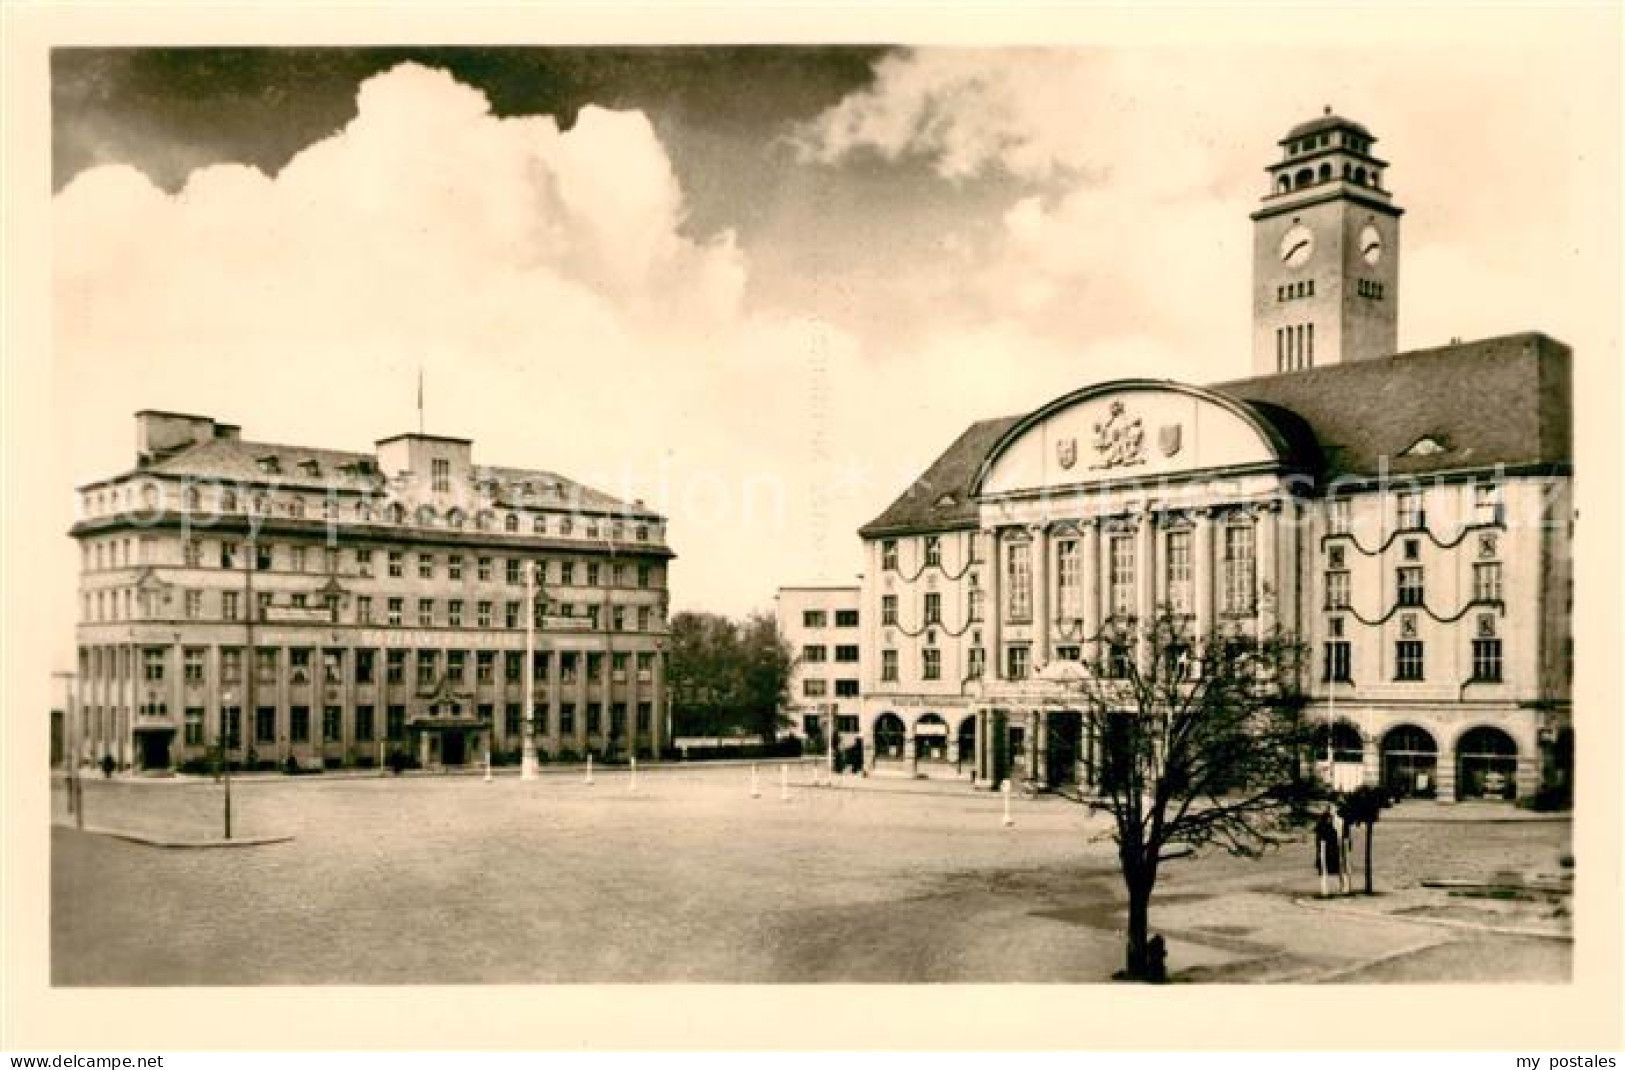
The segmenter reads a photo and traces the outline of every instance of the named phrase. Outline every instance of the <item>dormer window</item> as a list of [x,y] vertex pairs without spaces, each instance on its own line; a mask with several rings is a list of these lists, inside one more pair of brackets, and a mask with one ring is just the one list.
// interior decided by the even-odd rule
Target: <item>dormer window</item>
[[423,505],[417,510],[416,517],[418,525],[427,527],[435,524],[437,517],[435,509],[431,506],[427,505]]
[[321,467],[319,461],[312,459],[308,459],[300,462],[299,467],[304,475],[312,478],[319,477],[321,473]]
[[267,474],[279,474],[281,470],[279,458],[275,454],[259,456],[256,461],[260,471]]
[[459,509],[455,507],[448,511],[446,518],[447,525],[454,529],[461,529],[465,521],[465,514]]

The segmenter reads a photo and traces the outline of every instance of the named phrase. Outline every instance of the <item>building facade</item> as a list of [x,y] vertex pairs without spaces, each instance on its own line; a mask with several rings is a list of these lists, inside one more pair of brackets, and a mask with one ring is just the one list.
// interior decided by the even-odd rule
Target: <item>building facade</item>
[[1030,413],[972,424],[891,507],[859,531],[864,543],[862,724],[870,767],[877,772],[1056,785],[1085,777],[1090,743],[1081,713],[1069,707],[1059,661],[1093,661],[1110,631],[1170,612],[1195,636],[1289,634],[1313,655],[1301,689],[1327,740],[1322,773],[1340,786],[1379,781],[1398,793],[1447,799],[1520,797],[1567,781],[1572,761],[1570,350],[1546,336],[1527,334],[1395,354],[1398,222],[1365,128],[1330,114],[1289,133],[1261,212],[1255,214],[1255,378],[1204,387],[1138,378],[1085,386]]
[[790,647],[795,659],[788,687],[788,700],[784,711],[793,733],[805,741],[827,741],[832,730],[847,742],[858,736],[862,672],[860,585],[781,586],[776,595],[776,615],[779,632]]
[[525,729],[525,694],[532,695],[531,731],[543,756],[659,754],[669,738],[665,676],[669,567],[664,518],[548,472],[474,465],[470,440],[418,434],[386,438],[369,454],[243,441],[237,427],[198,416],[146,411],[137,414],[137,467],[79,489],[80,518],[71,531],[81,550],[77,709],[81,760],[110,756],[124,768],[161,769],[210,756],[224,739],[232,760],[246,764],[372,765],[398,754],[430,767],[517,760]]

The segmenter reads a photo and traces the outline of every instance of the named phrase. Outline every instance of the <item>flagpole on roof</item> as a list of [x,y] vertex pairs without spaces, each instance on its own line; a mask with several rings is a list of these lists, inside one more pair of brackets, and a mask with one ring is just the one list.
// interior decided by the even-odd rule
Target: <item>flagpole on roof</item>
[[418,370],[417,393],[417,406],[419,434],[423,434],[425,429],[424,418],[424,374],[421,362]]

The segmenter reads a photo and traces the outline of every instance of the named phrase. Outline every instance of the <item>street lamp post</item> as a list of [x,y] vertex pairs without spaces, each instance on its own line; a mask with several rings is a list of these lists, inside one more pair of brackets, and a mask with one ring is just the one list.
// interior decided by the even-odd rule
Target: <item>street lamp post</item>
[[224,838],[228,840],[232,839],[232,811],[229,751],[231,736],[229,720],[227,711],[233,707],[235,691],[228,691],[223,695],[224,703],[219,714],[219,747],[218,758],[223,788],[223,818]]
[[537,562],[531,560],[526,562],[525,577],[526,588],[525,613],[524,711],[522,737],[521,779],[528,781],[537,779],[538,773],[534,729],[534,660],[536,601],[536,582],[535,573]]

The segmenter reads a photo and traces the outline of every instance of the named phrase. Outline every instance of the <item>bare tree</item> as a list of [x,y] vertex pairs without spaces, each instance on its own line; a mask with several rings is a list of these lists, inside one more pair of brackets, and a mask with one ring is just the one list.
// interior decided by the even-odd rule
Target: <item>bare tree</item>
[[1094,746],[1086,749],[1089,778],[1096,792],[1082,796],[1093,808],[1110,814],[1128,899],[1128,928],[1124,979],[1157,980],[1162,978],[1161,945],[1154,951],[1149,936],[1149,909],[1162,858],[1170,845],[1218,846],[1235,855],[1253,855],[1285,838],[1292,818],[1313,790],[1301,773],[1309,740],[1300,684],[1301,646],[1279,632],[1260,637],[1218,632],[1194,637],[1185,617],[1164,611],[1140,625],[1115,620],[1104,629],[1069,686],[1077,693]]

